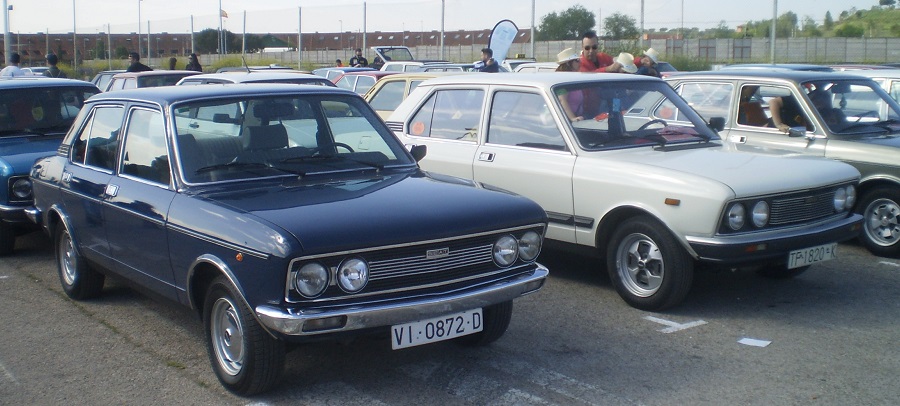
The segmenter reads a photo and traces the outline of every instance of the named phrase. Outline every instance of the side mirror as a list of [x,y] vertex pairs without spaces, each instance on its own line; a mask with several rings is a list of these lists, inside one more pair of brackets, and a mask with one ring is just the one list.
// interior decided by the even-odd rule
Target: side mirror
[[708,127],[718,132],[720,132],[724,130],[725,124],[725,118],[723,117],[713,117],[709,119]]
[[411,154],[415,160],[417,162],[421,161],[426,155],[427,151],[427,145],[413,145],[410,149]]
[[791,127],[788,132],[788,136],[791,137],[804,137],[806,134],[806,128],[804,127]]

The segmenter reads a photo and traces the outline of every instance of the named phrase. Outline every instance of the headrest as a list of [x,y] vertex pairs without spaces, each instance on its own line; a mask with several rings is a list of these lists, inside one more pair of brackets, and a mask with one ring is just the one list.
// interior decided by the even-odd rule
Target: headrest
[[289,117],[294,114],[294,109],[293,105],[287,102],[269,101],[265,101],[255,105],[253,109],[253,116],[264,121],[272,120]]
[[248,127],[246,133],[242,135],[242,140],[243,148],[250,151],[257,150],[279,149],[288,147],[288,138],[286,130],[284,126],[280,124],[273,124],[275,125],[255,126]]

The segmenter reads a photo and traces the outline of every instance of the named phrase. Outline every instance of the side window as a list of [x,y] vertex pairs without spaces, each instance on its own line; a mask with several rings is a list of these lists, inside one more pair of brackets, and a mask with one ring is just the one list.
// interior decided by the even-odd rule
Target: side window
[[889,92],[892,98],[897,101],[900,102],[900,81],[893,81],[890,87]]
[[[713,117],[729,117],[734,85],[729,83],[685,83],[679,86],[678,92],[688,103],[698,113],[705,119],[708,120]],[[672,117],[665,117],[665,112],[662,107],[657,110],[655,115],[666,120],[673,121],[686,120],[684,117],[679,117],[672,109],[668,115]]]
[[354,83],[352,75],[346,75],[339,79],[335,84],[337,87],[349,90],[353,90]]
[[411,93],[424,81],[422,80],[412,80],[414,81],[410,81],[410,84],[409,89],[407,94]]
[[122,85],[122,89],[132,89],[137,88],[137,80],[134,78],[129,78],[125,79]]
[[118,147],[118,137],[125,108],[119,107],[99,107],[94,110],[91,117],[76,140],[72,149],[71,160],[76,163],[112,170],[115,166],[116,155]]
[[133,176],[153,182],[168,185],[170,176],[169,163],[167,151],[164,121],[162,115],[157,111],[134,109],[131,113],[125,133],[122,164],[120,169],[121,173]]
[[364,94],[374,85],[375,81],[375,77],[365,76],[360,76],[357,80],[356,88],[356,92],[360,94]]
[[405,85],[405,81],[395,81],[384,84],[373,96],[369,103],[376,110],[395,110],[403,100],[404,96],[403,94]]
[[477,131],[482,109],[484,94],[483,90],[464,89],[462,90],[445,90],[436,92],[414,117],[410,123],[410,131],[412,135],[454,140],[477,141]]
[[487,131],[487,143],[516,146],[565,151],[567,147],[561,133],[554,120],[550,108],[541,95],[532,93],[512,92],[502,91],[496,93],[491,106],[489,123]]

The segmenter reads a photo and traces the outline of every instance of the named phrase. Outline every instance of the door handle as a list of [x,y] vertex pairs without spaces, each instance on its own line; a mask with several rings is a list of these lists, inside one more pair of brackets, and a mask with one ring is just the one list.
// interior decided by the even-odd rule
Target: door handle
[[117,194],[118,190],[118,186],[113,184],[108,184],[105,190],[105,194],[109,197],[115,197]]
[[479,161],[492,162],[493,162],[495,155],[494,153],[486,152],[481,152],[479,156]]

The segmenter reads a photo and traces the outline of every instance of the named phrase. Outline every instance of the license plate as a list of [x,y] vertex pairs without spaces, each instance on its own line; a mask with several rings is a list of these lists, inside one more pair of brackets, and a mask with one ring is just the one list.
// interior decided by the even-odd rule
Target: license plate
[[829,260],[836,259],[836,253],[837,243],[832,243],[789,252],[788,265],[788,269],[791,269]]
[[446,340],[482,331],[483,325],[482,309],[480,308],[444,316],[405,324],[392,326],[392,349],[400,349],[425,344]]

